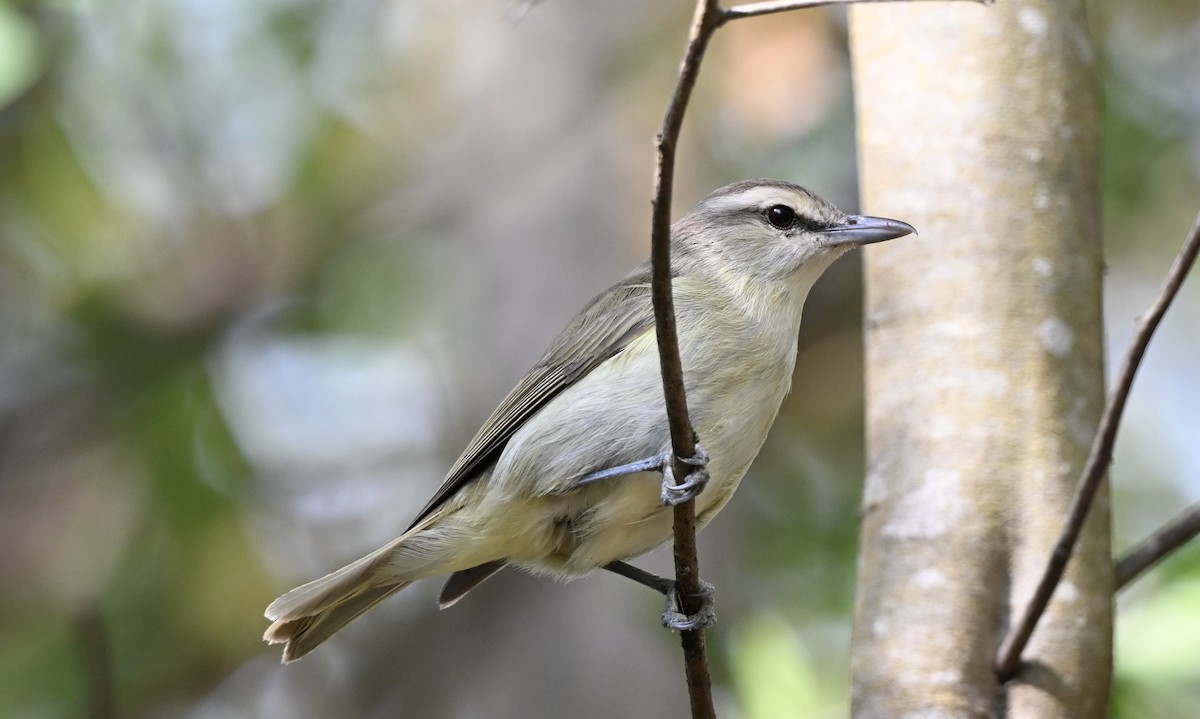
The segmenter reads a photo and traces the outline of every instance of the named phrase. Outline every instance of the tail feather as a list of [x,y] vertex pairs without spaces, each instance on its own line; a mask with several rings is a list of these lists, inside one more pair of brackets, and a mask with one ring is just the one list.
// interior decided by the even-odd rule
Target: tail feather
[[439,609],[445,609],[453,605],[472,589],[506,566],[506,560],[501,559],[492,561],[463,570],[455,571],[446,582],[439,598]]
[[[446,572],[454,572],[484,563],[491,558],[466,556],[459,549],[458,542],[463,535],[462,528],[445,518],[434,515],[382,548],[330,574],[289,591],[270,604],[264,613],[273,623],[263,635],[268,643],[285,643],[283,662],[290,662],[306,654],[358,616],[417,579]],[[496,571],[492,569],[467,585],[463,592]],[[437,519],[437,528],[429,526]]]
[[271,621],[286,621],[316,614],[334,605],[362,589],[369,581],[384,558],[385,550],[389,552],[394,548],[389,545],[327,575],[293,589],[274,600],[263,613]]
[[411,583],[405,582],[367,587],[313,613],[296,618],[276,620],[266,631],[263,638],[271,644],[286,643],[283,653],[283,662],[287,663],[300,658],[314,649],[351,621],[397,591]]
[[266,608],[265,616],[273,622],[264,635],[264,640],[271,644],[286,643],[282,660],[287,663],[306,654],[358,616],[419,577],[396,565],[404,556],[403,550],[412,536],[410,532],[366,556],[323,577],[296,588],[279,597]]

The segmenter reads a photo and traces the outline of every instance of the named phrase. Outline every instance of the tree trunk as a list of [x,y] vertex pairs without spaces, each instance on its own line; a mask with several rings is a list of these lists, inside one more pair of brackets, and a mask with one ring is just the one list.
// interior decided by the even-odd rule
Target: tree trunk
[[1112,654],[1112,577],[1107,493],[1099,497],[1074,558],[1025,654],[1025,663],[1015,681],[1001,687],[991,669],[997,646],[1033,591],[1058,533],[1103,406],[1099,152],[1099,102],[1093,55],[1082,0],[1010,0],[991,7],[933,3],[856,6],[850,11],[864,210],[913,222],[922,235],[866,251],[867,471],[852,655],[853,711],[855,717],[1106,717]]

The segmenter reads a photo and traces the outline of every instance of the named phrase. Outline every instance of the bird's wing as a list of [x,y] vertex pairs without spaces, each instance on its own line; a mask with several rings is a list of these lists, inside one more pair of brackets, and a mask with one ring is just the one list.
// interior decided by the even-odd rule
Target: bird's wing
[[508,441],[526,420],[557,395],[599,365],[613,357],[654,325],[650,283],[650,266],[647,262],[593,300],[555,339],[546,353],[507,396],[484,424],[454,465],[438,490],[413,521],[413,526],[428,516],[475,477],[499,456]]

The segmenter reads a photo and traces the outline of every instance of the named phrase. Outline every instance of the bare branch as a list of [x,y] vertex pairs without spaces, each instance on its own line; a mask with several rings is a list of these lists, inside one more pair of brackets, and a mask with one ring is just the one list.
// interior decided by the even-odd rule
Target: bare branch
[[1200,503],[1197,503],[1149,536],[1116,563],[1114,583],[1116,591],[1122,589],[1166,556],[1200,534]]
[[[747,3],[733,6],[726,9],[722,12],[722,21],[726,21],[772,14],[794,10],[834,5],[844,5],[864,3],[911,2],[916,0],[765,0],[761,2]],[[980,4],[988,5],[993,4],[995,0],[968,0]]]
[[1198,214],[1180,251],[1176,258],[1158,295],[1146,314],[1139,320],[1133,340],[1124,359],[1108,402],[1101,419],[1075,495],[1068,511],[1068,519],[1055,546],[1038,587],[1016,626],[1005,638],[997,654],[994,669],[1001,680],[1006,681],[1015,675],[1023,651],[1062,576],[1077,541],[1093,499],[1111,462],[1113,447],[1126,401],[1141,360],[1153,334],[1195,261],[1200,247],[1200,214]]
[[[670,216],[676,148],[686,108],[697,78],[701,60],[712,34],[721,24],[721,9],[715,0],[698,0],[676,85],[657,138],[657,160],[652,215],[652,293],[662,376],[673,452],[676,456],[673,468],[677,482],[684,481],[693,468],[678,459],[693,456],[696,438],[689,419],[675,323],[670,264]],[[674,559],[680,606],[683,613],[692,614],[699,610],[700,582],[695,536],[695,502],[693,498],[674,507]],[[681,631],[681,637],[692,715],[696,719],[715,718],[703,629]]]

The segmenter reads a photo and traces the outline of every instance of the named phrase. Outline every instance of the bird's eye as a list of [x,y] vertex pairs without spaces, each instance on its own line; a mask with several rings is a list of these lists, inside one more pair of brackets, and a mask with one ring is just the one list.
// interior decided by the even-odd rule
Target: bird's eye
[[765,216],[768,222],[774,227],[780,230],[785,230],[790,228],[796,223],[796,214],[794,210],[786,205],[775,205],[768,208],[765,212]]

